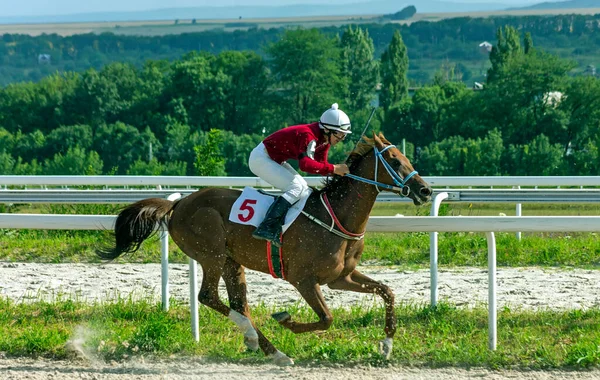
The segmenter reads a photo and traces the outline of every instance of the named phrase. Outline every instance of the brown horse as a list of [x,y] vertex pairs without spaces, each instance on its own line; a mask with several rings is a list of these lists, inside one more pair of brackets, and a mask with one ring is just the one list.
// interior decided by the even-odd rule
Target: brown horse
[[[282,326],[296,333],[302,333],[328,329],[333,321],[333,317],[325,302],[319,286],[327,284],[329,288],[379,294],[385,303],[385,338],[380,343],[380,352],[388,360],[392,349],[392,342],[396,329],[393,292],[390,288],[360,273],[356,268],[364,248],[363,236],[371,210],[381,188],[410,197],[416,206],[431,200],[432,189],[416,172],[407,158],[380,134],[358,144],[347,160],[352,175],[332,178],[321,190],[312,191],[304,209],[308,215],[302,214],[283,235],[282,258],[285,279],[293,285],[318,316],[318,321],[309,323],[295,322],[286,311],[272,315]],[[252,238],[253,226],[235,224],[229,221],[230,209],[241,193],[237,190],[207,187],[175,202],[157,198],[141,200],[125,208],[118,216],[115,227],[116,247],[98,252],[103,259],[114,259],[123,253],[136,251],[142,242],[154,233],[159,223],[166,224],[173,239],[182,251],[201,265],[203,272],[202,285],[197,299],[203,304],[230,318],[243,332],[245,345],[252,350],[260,348],[279,365],[293,364],[292,360],[273,346],[251,320],[246,294],[245,268],[270,274],[264,242]],[[224,278],[229,300],[229,307],[221,301],[218,294],[219,279]],[[338,221],[337,228],[332,231],[322,227],[333,223],[332,219]]]

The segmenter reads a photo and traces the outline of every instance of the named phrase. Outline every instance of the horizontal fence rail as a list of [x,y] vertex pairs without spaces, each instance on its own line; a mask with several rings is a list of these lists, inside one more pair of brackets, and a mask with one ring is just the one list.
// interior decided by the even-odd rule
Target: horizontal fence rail
[[[144,199],[153,197],[164,198],[176,191],[185,197],[195,191],[194,189],[142,190],[137,189],[83,190],[56,189],[38,190],[8,190],[0,190],[0,203],[48,203],[59,204],[82,203],[108,204],[131,203]],[[449,193],[446,202],[496,203],[573,203],[600,202],[600,189],[435,189],[433,196],[443,191]],[[377,198],[377,202],[413,202],[409,199],[387,192],[381,192]],[[274,190],[267,191],[276,195],[281,192]]]
[[[271,187],[271,185],[257,177],[253,177],[169,176],[24,176],[0,175],[0,186],[120,186],[193,186],[198,187],[207,186],[242,187],[246,186],[261,187]],[[600,176],[488,176],[484,177],[478,176],[453,177],[439,176],[425,176],[424,178],[432,187],[486,187],[511,186],[532,187],[539,186],[543,187],[574,186],[600,187]],[[305,178],[310,186],[322,186],[324,177],[306,176]]]
[[[500,232],[513,232],[517,231],[538,232],[600,232],[600,216],[446,216],[403,216],[397,217],[373,216],[368,219],[367,232],[487,232],[491,231]],[[28,214],[12,214],[0,213],[0,228],[29,229],[86,230],[112,230],[116,216],[89,215]]]

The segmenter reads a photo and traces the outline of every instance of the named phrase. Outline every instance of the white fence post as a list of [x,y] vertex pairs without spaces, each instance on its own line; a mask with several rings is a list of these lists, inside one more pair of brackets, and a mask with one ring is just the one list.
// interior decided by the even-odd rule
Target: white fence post
[[[521,216],[522,214],[522,205],[521,203],[517,203],[516,206],[516,216]],[[521,239],[521,232],[519,231],[517,232],[516,233],[516,237],[517,241],[520,241]],[[518,189],[522,188],[520,186],[515,186],[514,188]]]
[[[438,296],[438,232],[430,232],[430,302],[432,307],[436,307]],[[438,216],[440,206],[442,201],[449,197],[447,192],[441,192],[433,198],[430,214],[432,216]]]
[[[164,311],[168,311],[169,307],[169,286],[168,279],[169,273],[168,268],[169,260],[168,255],[169,239],[169,235],[168,230],[164,229],[161,233],[160,239],[161,241],[161,296],[162,306]],[[167,197],[167,200],[174,201],[181,198],[181,193],[173,193]]]
[[497,340],[497,309],[496,286],[496,246],[494,232],[486,232],[488,248],[488,346],[490,350],[496,350]]
[[169,285],[168,280],[169,272],[168,267],[169,259],[168,255],[169,237],[168,231],[166,230],[161,232],[160,240],[161,238],[161,295],[162,307],[164,311],[169,311]]
[[189,278],[190,300],[191,324],[192,334],[195,340],[199,342],[199,328],[198,305],[198,297],[197,274],[197,262],[193,259],[189,258]]

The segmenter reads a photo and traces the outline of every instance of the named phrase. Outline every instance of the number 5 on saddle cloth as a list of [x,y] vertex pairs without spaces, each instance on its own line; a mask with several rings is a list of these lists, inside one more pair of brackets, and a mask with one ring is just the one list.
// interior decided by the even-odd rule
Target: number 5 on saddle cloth
[[[268,195],[250,187],[245,187],[242,193],[233,205],[229,216],[229,220],[234,223],[257,226],[263,221],[268,209],[275,199],[274,196]],[[305,205],[307,200],[313,190],[309,188],[309,191],[303,193],[299,201],[294,204],[287,213],[282,229],[284,233],[298,217]]]

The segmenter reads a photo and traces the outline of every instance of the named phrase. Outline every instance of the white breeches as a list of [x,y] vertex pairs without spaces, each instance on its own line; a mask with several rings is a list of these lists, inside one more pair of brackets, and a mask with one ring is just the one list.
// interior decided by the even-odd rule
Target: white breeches
[[284,191],[283,197],[292,204],[298,201],[303,193],[309,190],[308,184],[300,174],[298,174],[294,168],[286,162],[279,164],[270,158],[262,141],[250,154],[249,163],[250,170],[256,175],[276,188]]

